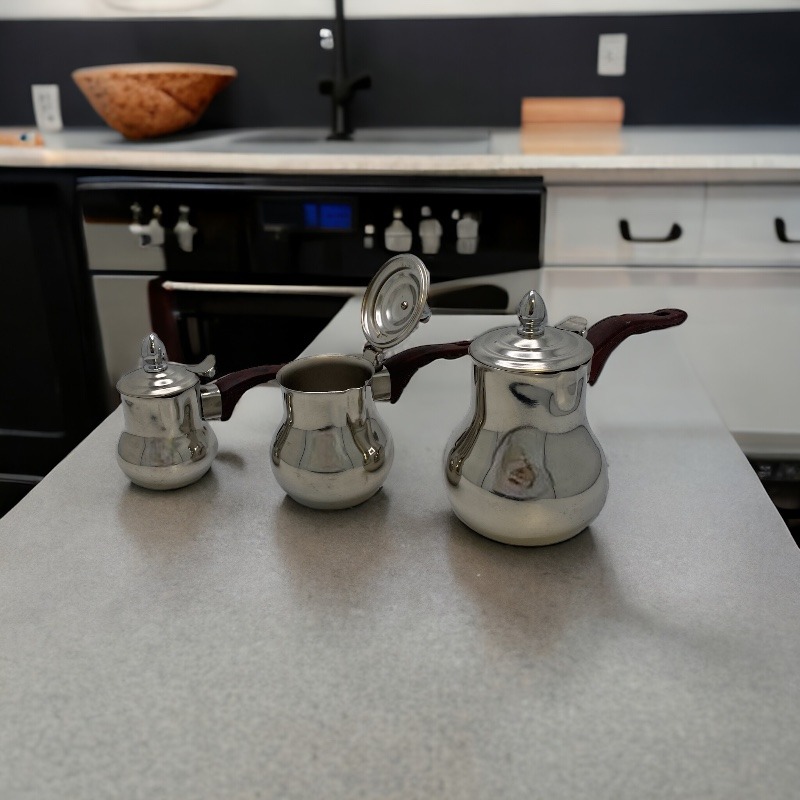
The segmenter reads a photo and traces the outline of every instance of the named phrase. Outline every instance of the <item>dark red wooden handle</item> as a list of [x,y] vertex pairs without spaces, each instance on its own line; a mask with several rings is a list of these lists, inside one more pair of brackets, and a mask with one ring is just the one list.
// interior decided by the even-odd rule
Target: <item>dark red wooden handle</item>
[[221,392],[222,413],[220,419],[224,421],[229,420],[236,405],[246,391],[254,386],[262,384],[274,379],[283,365],[267,365],[250,368],[227,374],[214,381]]
[[682,324],[688,316],[685,311],[678,309],[661,309],[651,313],[627,314],[608,317],[596,323],[588,330],[586,339],[594,346],[594,353],[590,367],[589,384],[593,385],[597,380],[608,358],[615,348],[631,335],[672,327]]
[[417,370],[439,359],[456,359],[468,354],[470,341],[460,341],[451,343],[418,346],[404,351],[388,358],[383,362],[383,366],[389,371],[391,379],[391,391],[390,402],[395,403]]

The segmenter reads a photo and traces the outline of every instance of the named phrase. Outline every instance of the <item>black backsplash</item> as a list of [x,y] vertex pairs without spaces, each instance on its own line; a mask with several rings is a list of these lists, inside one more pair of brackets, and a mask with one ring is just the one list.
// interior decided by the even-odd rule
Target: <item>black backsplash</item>
[[[800,123],[800,11],[733,14],[629,15],[500,18],[348,20],[348,69],[353,76],[366,71],[372,76],[372,88],[357,95],[353,108],[355,126],[517,126],[521,96],[618,95],[625,100],[627,125],[755,125]],[[64,121],[67,126],[97,125],[101,123],[69,77],[74,68],[99,64],[150,61],[183,61],[230,64],[238,68],[239,78],[213,101],[199,128],[327,125],[329,101],[317,92],[318,81],[333,72],[333,54],[318,47],[318,30],[331,20],[194,20],[70,20],[0,21],[0,125],[32,124],[31,83],[59,83]],[[602,78],[596,74],[597,40],[600,33],[628,33],[627,75]]]

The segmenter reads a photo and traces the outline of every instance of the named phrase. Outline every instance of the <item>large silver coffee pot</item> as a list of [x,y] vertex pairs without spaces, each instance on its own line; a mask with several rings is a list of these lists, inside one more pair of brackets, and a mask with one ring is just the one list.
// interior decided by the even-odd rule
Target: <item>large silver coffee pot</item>
[[449,500],[457,516],[472,529],[496,541],[521,545],[546,545],[566,540],[586,528],[602,510],[608,491],[608,470],[603,450],[587,422],[585,389],[596,381],[609,355],[627,336],[681,324],[687,317],[684,311],[666,308],[652,313],[621,315],[604,319],[587,330],[587,320],[572,316],[555,326],[548,326],[545,305],[538,293],[531,290],[518,305],[519,326],[491,329],[473,340],[468,350],[473,361],[474,394],[470,412],[446,445],[444,467]]

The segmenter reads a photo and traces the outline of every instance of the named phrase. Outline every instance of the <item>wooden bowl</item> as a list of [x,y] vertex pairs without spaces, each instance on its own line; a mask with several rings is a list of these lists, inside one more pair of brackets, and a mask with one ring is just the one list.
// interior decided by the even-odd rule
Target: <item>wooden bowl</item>
[[232,81],[237,75],[236,69],[230,66],[180,63],[139,63],[100,66],[78,69],[72,73],[72,77],[94,109],[108,125],[130,139],[145,139],[175,132],[195,124],[204,112],[215,95]]

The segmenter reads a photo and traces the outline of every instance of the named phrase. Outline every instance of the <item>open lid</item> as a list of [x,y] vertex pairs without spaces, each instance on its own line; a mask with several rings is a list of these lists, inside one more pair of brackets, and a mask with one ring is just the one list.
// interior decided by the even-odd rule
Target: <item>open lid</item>
[[122,376],[116,386],[120,394],[130,397],[170,397],[196,385],[199,381],[198,375],[181,364],[169,362],[164,344],[156,334],[152,333],[143,338],[141,349],[142,367]]
[[426,303],[430,279],[428,270],[420,259],[409,253],[403,253],[388,260],[373,277],[366,290],[361,307],[362,329],[369,345],[379,352],[401,343],[414,331],[420,322],[427,322],[431,313]]
[[559,327],[546,326],[547,312],[544,302],[539,294],[532,290],[523,297],[518,307],[519,325],[492,329],[476,337],[470,345],[470,355],[477,362],[488,367],[523,372],[550,373],[574,368],[586,363],[593,357],[593,346],[579,333]]

